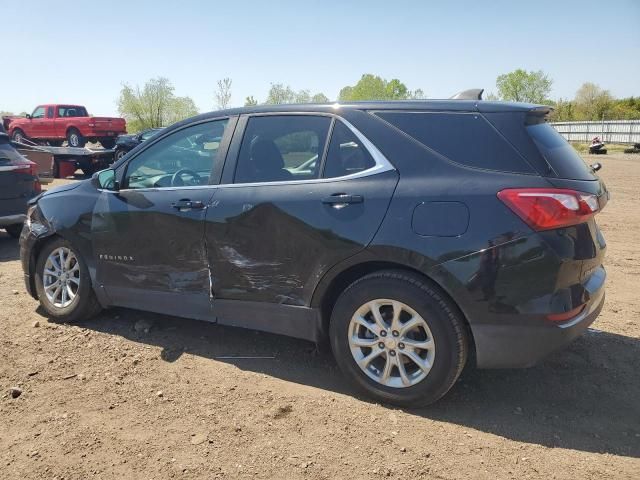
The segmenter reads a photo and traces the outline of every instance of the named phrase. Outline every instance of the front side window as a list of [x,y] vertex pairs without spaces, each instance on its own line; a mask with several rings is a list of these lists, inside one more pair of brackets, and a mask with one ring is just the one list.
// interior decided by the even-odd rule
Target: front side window
[[332,118],[320,116],[300,115],[255,116],[249,119],[239,153],[234,183],[250,183],[314,179],[320,176],[321,162]]
[[43,107],[38,107],[33,111],[32,116],[33,119],[44,118],[45,114],[45,108]]
[[212,170],[223,159],[218,159],[218,151],[228,120],[224,119],[194,125],[177,131],[155,143],[131,160],[128,165],[124,183],[126,187],[131,189],[173,187],[207,185],[209,181]]
[[330,143],[325,163],[324,173],[323,178],[331,178],[340,177],[357,173],[366,170],[375,166],[375,162],[360,140],[356,136],[344,123],[337,121],[332,132]]

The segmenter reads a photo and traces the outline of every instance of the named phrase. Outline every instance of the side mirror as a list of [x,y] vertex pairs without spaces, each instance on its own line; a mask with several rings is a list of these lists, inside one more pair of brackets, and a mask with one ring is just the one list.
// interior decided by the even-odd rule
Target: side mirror
[[96,173],[92,175],[91,180],[92,185],[97,189],[101,189],[113,191],[119,191],[119,186],[118,182],[116,178],[116,174],[115,170],[111,169],[107,169]]
[[26,114],[26,118],[29,119],[31,119],[32,118],[30,114]]
[[590,166],[594,173],[598,171],[602,168],[602,164],[598,162],[595,163],[591,165]]

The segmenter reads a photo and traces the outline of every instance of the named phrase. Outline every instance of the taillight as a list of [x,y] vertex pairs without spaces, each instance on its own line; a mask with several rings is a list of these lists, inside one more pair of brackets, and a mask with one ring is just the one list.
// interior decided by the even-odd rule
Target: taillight
[[29,164],[25,164],[25,168],[17,168],[13,170],[15,173],[19,173],[31,176],[34,178],[34,192],[39,193],[42,191],[41,183],[40,183],[37,170],[37,164],[33,162],[29,162]]
[[598,197],[595,195],[568,189],[540,188],[522,188],[520,189],[506,189],[498,192],[497,196],[502,201],[534,230],[540,231],[565,227],[585,222],[593,216],[599,209]]

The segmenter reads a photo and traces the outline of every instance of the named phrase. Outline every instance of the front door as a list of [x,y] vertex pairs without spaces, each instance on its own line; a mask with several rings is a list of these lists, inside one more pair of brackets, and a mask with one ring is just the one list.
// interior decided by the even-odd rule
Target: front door
[[209,274],[206,243],[204,237],[204,219],[215,191],[214,183],[222,165],[226,139],[229,135],[229,118],[192,125],[170,133],[152,143],[120,168],[126,171],[118,173],[122,186],[117,192],[103,192],[95,207],[92,223],[92,234],[97,262],[97,281],[114,305],[145,309],[174,315],[210,319]]
[[39,106],[33,111],[30,122],[29,131],[24,133],[34,138],[42,138],[47,136],[47,131],[46,127],[47,121],[45,117],[46,112],[46,108],[43,106]]
[[[253,302],[275,306],[308,307],[317,282],[335,264],[357,253],[370,242],[382,221],[398,179],[398,174],[376,148],[344,121],[328,116],[304,115],[268,115],[249,117],[241,139],[235,135],[230,155],[231,176],[226,165],[223,180],[207,212],[206,233],[212,277],[212,293],[219,321],[286,333],[286,328],[259,325],[279,318],[273,308],[269,309],[274,315],[254,316],[252,308]],[[234,322],[233,316],[246,317],[244,322]],[[234,165],[232,151],[238,151]]]

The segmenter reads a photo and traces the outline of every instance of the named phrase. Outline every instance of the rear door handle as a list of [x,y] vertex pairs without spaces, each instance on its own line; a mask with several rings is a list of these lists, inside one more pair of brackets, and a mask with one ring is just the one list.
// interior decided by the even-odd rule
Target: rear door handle
[[364,199],[362,195],[353,195],[341,193],[322,198],[322,203],[325,204],[330,205],[336,208],[341,208],[350,204],[363,203]]
[[341,204],[362,203],[364,198],[360,195],[338,194],[334,194],[327,197],[322,198],[322,203],[329,204]]
[[203,209],[205,206],[204,202],[200,201],[194,201],[187,199],[182,199],[171,204],[172,207],[179,210],[196,209]]

